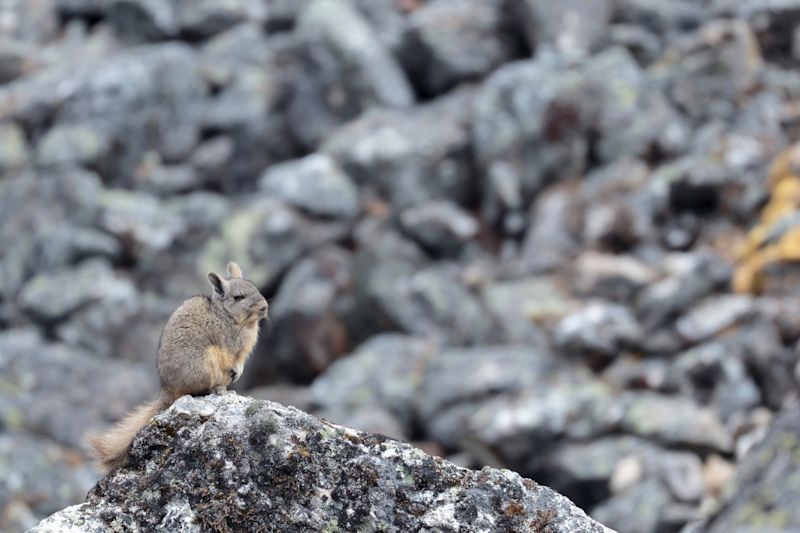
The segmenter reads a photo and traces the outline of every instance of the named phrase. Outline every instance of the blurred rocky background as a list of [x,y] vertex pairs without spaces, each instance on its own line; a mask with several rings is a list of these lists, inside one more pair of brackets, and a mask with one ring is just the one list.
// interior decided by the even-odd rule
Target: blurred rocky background
[[800,2],[796,0],[227,0],[0,0],[0,530],[17,531],[84,497],[98,477],[80,450],[83,434],[108,425],[157,390],[154,358],[161,326],[185,297],[210,291],[204,275],[234,259],[271,300],[271,322],[243,376],[242,393],[299,407],[341,424],[400,438],[469,467],[504,466],[553,487],[620,533],[671,533],[690,525],[696,531],[798,531],[799,444],[797,406],[800,327],[800,148],[791,149],[800,131]]

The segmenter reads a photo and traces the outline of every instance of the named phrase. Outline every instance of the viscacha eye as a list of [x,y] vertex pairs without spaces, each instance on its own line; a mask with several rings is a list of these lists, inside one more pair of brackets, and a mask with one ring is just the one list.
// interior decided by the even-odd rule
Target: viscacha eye
[[234,295],[234,300],[239,301],[245,298],[245,296],[243,295]]

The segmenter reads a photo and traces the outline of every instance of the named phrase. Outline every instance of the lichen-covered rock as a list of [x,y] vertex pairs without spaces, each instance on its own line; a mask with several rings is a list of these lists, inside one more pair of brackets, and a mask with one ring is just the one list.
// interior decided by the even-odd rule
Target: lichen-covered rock
[[726,490],[727,498],[712,515],[704,521],[685,528],[686,533],[707,533],[768,531],[772,533],[788,533],[800,529],[800,508],[797,504],[800,499],[800,443],[797,438],[800,433],[800,419],[796,404],[790,404],[780,415],[769,431],[764,441],[750,451],[739,468],[734,483]]
[[182,397],[141,431],[133,443],[130,463],[107,476],[90,493],[86,503],[65,509],[40,523],[32,532],[99,531],[122,527],[129,530],[210,531],[387,531],[463,531],[610,533],[609,529],[593,521],[563,496],[509,471],[489,468],[473,472],[427,455],[408,444],[330,424],[292,408],[229,394],[199,398]]

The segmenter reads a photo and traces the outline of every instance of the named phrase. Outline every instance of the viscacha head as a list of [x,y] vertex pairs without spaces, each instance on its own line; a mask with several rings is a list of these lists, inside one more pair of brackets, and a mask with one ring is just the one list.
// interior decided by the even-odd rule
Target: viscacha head
[[213,288],[211,299],[213,303],[218,304],[239,324],[256,321],[267,317],[268,303],[254,284],[243,278],[241,269],[237,263],[230,261],[227,266],[228,279],[225,279],[213,272],[208,273],[208,278]]

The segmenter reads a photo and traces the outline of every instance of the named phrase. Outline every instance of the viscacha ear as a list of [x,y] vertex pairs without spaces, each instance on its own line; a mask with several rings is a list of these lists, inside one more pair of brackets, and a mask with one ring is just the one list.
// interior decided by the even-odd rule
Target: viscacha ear
[[227,265],[227,269],[228,275],[230,279],[238,278],[240,279],[243,277],[242,272],[239,266],[236,262],[230,261]]
[[215,292],[218,296],[223,297],[225,296],[228,290],[228,285],[226,281],[222,279],[219,275],[211,271],[208,275],[208,279],[214,289]]

